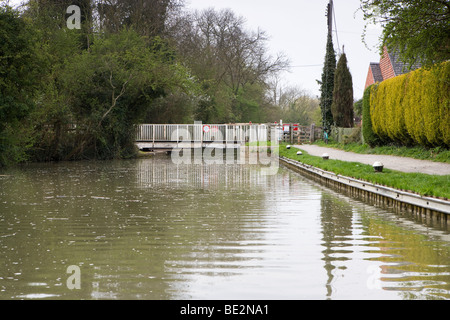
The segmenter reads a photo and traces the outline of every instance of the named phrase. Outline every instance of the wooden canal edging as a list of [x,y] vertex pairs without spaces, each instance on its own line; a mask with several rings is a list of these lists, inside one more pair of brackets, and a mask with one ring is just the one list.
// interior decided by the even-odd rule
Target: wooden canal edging
[[347,194],[350,196],[371,204],[377,206],[392,209],[398,212],[408,212],[418,217],[445,225],[450,225],[450,201],[427,197],[378,185],[348,177],[343,176],[330,172],[290,159],[284,157],[280,157],[280,161],[293,170],[299,172],[312,179],[321,183],[321,184]]

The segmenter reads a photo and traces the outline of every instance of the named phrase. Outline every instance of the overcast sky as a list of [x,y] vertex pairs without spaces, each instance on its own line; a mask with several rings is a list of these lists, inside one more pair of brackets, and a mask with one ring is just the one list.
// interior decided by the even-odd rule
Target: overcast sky
[[[325,16],[328,0],[190,0],[186,0],[186,9],[204,9],[212,7],[218,9],[229,8],[239,16],[246,18],[248,28],[252,30],[259,28],[267,32],[270,37],[269,47],[274,56],[278,52],[284,52],[290,60],[293,67],[290,73],[283,74],[286,83],[291,86],[297,86],[315,95],[319,95],[319,87],[316,80],[320,80],[324,61],[327,36],[327,20]],[[353,79],[355,100],[362,97],[366,78],[370,62],[378,62],[380,58],[377,46],[381,32],[379,27],[372,26],[367,30],[368,35],[366,39],[371,50],[367,49],[362,41],[361,37],[365,23],[361,11],[358,11],[360,0],[334,0],[336,28],[333,26],[333,40],[336,51],[344,45]],[[313,67],[303,67],[303,66],[317,65]]]

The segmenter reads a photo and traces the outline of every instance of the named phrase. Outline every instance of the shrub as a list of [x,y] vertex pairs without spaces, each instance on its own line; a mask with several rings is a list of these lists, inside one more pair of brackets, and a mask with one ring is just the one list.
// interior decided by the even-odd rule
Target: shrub
[[374,133],[385,140],[406,145],[418,144],[427,147],[450,146],[450,120],[449,93],[450,71],[450,62],[444,62],[428,70],[421,69],[384,81],[378,85],[372,86],[370,93],[370,115]]
[[370,100],[371,90],[377,85],[372,85],[365,90],[363,98],[362,107],[362,118],[363,116],[362,127],[363,135],[365,143],[373,147],[379,145],[381,142],[380,138],[373,132],[371,115],[370,112]]

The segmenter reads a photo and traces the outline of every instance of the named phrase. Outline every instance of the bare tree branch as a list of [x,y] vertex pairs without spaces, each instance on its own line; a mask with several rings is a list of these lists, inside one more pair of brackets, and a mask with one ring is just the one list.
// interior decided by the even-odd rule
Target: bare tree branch
[[126,90],[127,85],[134,75],[131,72],[128,78],[123,84],[120,92],[118,96],[116,98],[115,95],[115,91],[116,87],[113,84],[112,80],[113,74],[112,70],[110,70],[110,76],[109,81],[112,88],[112,95],[111,99],[112,102],[110,107],[103,115],[98,124],[98,126],[101,126],[102,122],[113,109],[116,106],[118,99],[124,95]]

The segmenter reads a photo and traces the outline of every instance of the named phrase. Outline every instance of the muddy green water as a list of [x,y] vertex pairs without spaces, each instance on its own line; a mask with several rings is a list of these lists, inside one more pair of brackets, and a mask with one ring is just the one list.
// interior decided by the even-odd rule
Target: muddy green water
[[450,299],[450,233],[446,227],[427,225],[408,217],[373,207],[338,194],[282,167],[277,175],[263,175],[258,165],[175,165],[168,156],[158,158],[123,161],[40,164],[0,171],[0,299],[288,299]]

